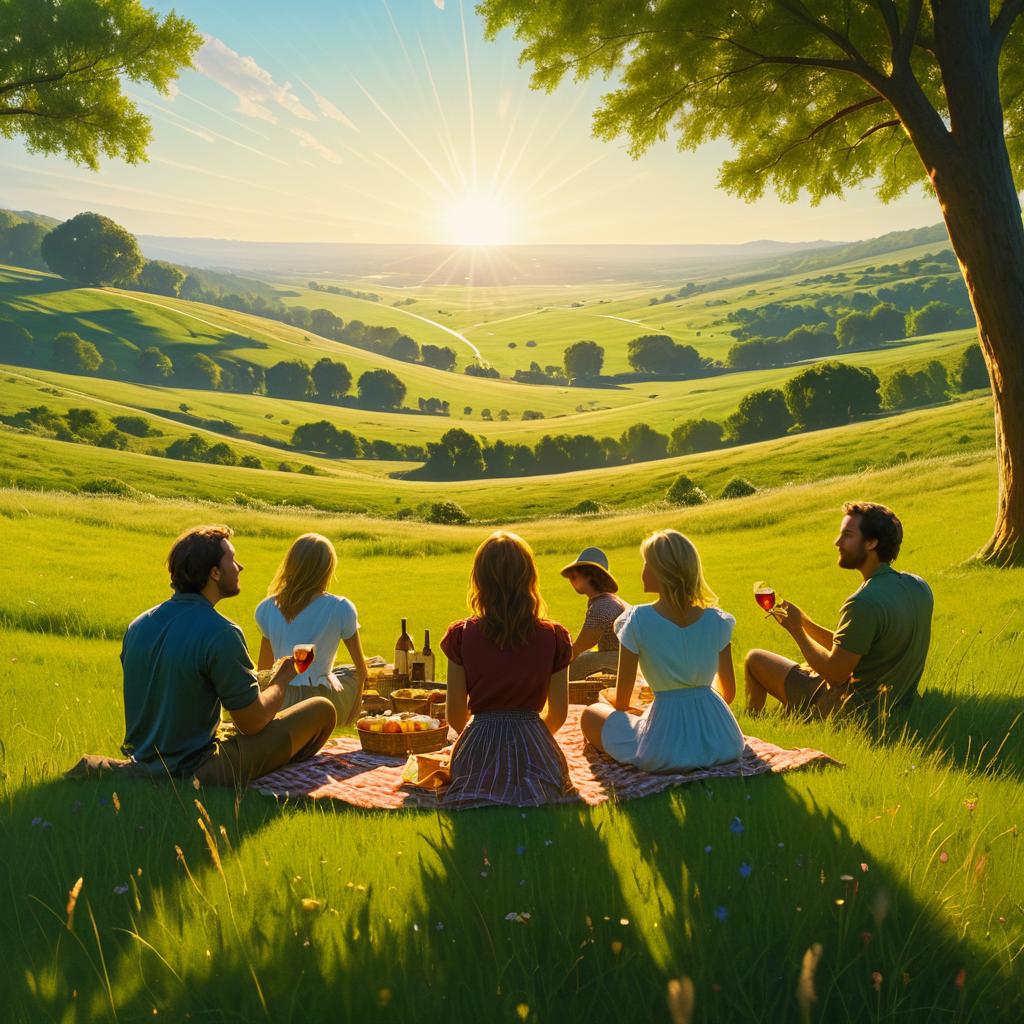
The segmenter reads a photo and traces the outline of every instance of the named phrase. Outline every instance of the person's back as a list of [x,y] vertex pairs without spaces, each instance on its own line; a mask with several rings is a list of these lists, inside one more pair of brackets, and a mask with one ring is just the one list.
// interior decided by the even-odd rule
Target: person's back
[[914,696],[924,669],[930,642],[933,599],[930,586],[918,575],[898,571],[885,563],[843,604],[833,642],[844,649],[862,655],[850,678],[852,686],[851,703],[861,706],[876,703],[889,706],[903,705]]
[[150,774],[188,775],[210,755],[222,705],[230,711],[249,706],[259,694],[254,670],[241,630],[218,612],[200,593],[176,593],[168,600],[136,617],[125,634],[121,655],[124,677],[124,699],[126,731],[122,752]]

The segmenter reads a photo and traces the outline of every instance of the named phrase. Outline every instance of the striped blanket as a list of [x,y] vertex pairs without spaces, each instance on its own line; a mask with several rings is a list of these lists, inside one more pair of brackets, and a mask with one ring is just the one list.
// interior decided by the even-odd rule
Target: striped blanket
[[[839,764],[820,750],[805,748],[786,749],[749,736],[740,761],[683,773],[651,774],[616,762],[585,743],[578,725],[582,706],[572,705],[567,720],[555,737],[564,751],[576,792],[562,802],[595,805],[611,800],[625,800],[654,794],[686,783],[701,780],[751,776],[795,770],[811,764]],[[444,790],[439,793],[404,785],[401,778],[406,759],[363,752],[357,737],[341,737],[331,740],[316,757],[308,761],[286,767],[253,781],[251,787],[266,795],[284,798],[334,799],[361,808],[400,809],[444,808]]]

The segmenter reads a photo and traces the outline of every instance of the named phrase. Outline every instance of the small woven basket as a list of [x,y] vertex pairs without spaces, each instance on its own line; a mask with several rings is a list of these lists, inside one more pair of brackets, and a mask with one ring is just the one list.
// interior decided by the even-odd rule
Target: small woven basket
[[389,698],[394,689],[402,688],[408,686],[408,676],[393,674],[370,676],[373,686],[381,697]]
[[603,679],[588,678],[583,680],[569,681],[568,686],[568,698],[570,704],[583,705],[589,705],[597,702],[601,691],[607,685]]
[[[444,710],[444,701],[432,701],[428,698],[391,696],[390,701],[396,713],[409,712],[420,714],[427,714],[434,710]],[[446,692],[446,687],[442,684],[428,683],[414,688]]]
[[436,730],[402,733],[379,733],[357,730],[361,745],[364,751],[385,755],[400,757],[415,753],[425,753],[439,750],[448,744],[448,728],[446,724]]

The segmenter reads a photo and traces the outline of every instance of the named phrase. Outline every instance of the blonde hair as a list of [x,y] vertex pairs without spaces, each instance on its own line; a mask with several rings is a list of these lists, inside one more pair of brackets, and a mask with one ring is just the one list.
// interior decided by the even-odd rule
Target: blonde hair
[[319,534],[310,533],[300,536],[295,540],[277,570],[268,590],[268,596],[275,598],[278,607],[287,621],[291,621],[315,598],[327,591],[332,581],[337,565],[337,556],[333,545],[329,539]]
[[687,537],[677,531],[669,529],[654,532],[641,543],[641,554],[664,588],[662,596],[679,611],[691,607],[709,607],[717,604],[717,597],[704,578],[700,557],[695,547]]
[[539,590],[537,569],[531,547],[515,533],[497,530],[479,546],[475,554],[468,593],[468,602],[471,609],[479,618],[483,634],[501,650],[515,649],[527,643],[537,622],[546,616],[546,607]]

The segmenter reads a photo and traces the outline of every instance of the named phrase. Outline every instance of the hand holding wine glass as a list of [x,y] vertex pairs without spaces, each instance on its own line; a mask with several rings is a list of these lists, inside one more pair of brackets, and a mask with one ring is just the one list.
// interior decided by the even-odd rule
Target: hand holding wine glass
[[776,605],[776,594],[774,588],[769,584],[763,581],[759,581],[754,584],[753,592],[756,603],[767,613],[765,617],[773,616],[773,610]]

